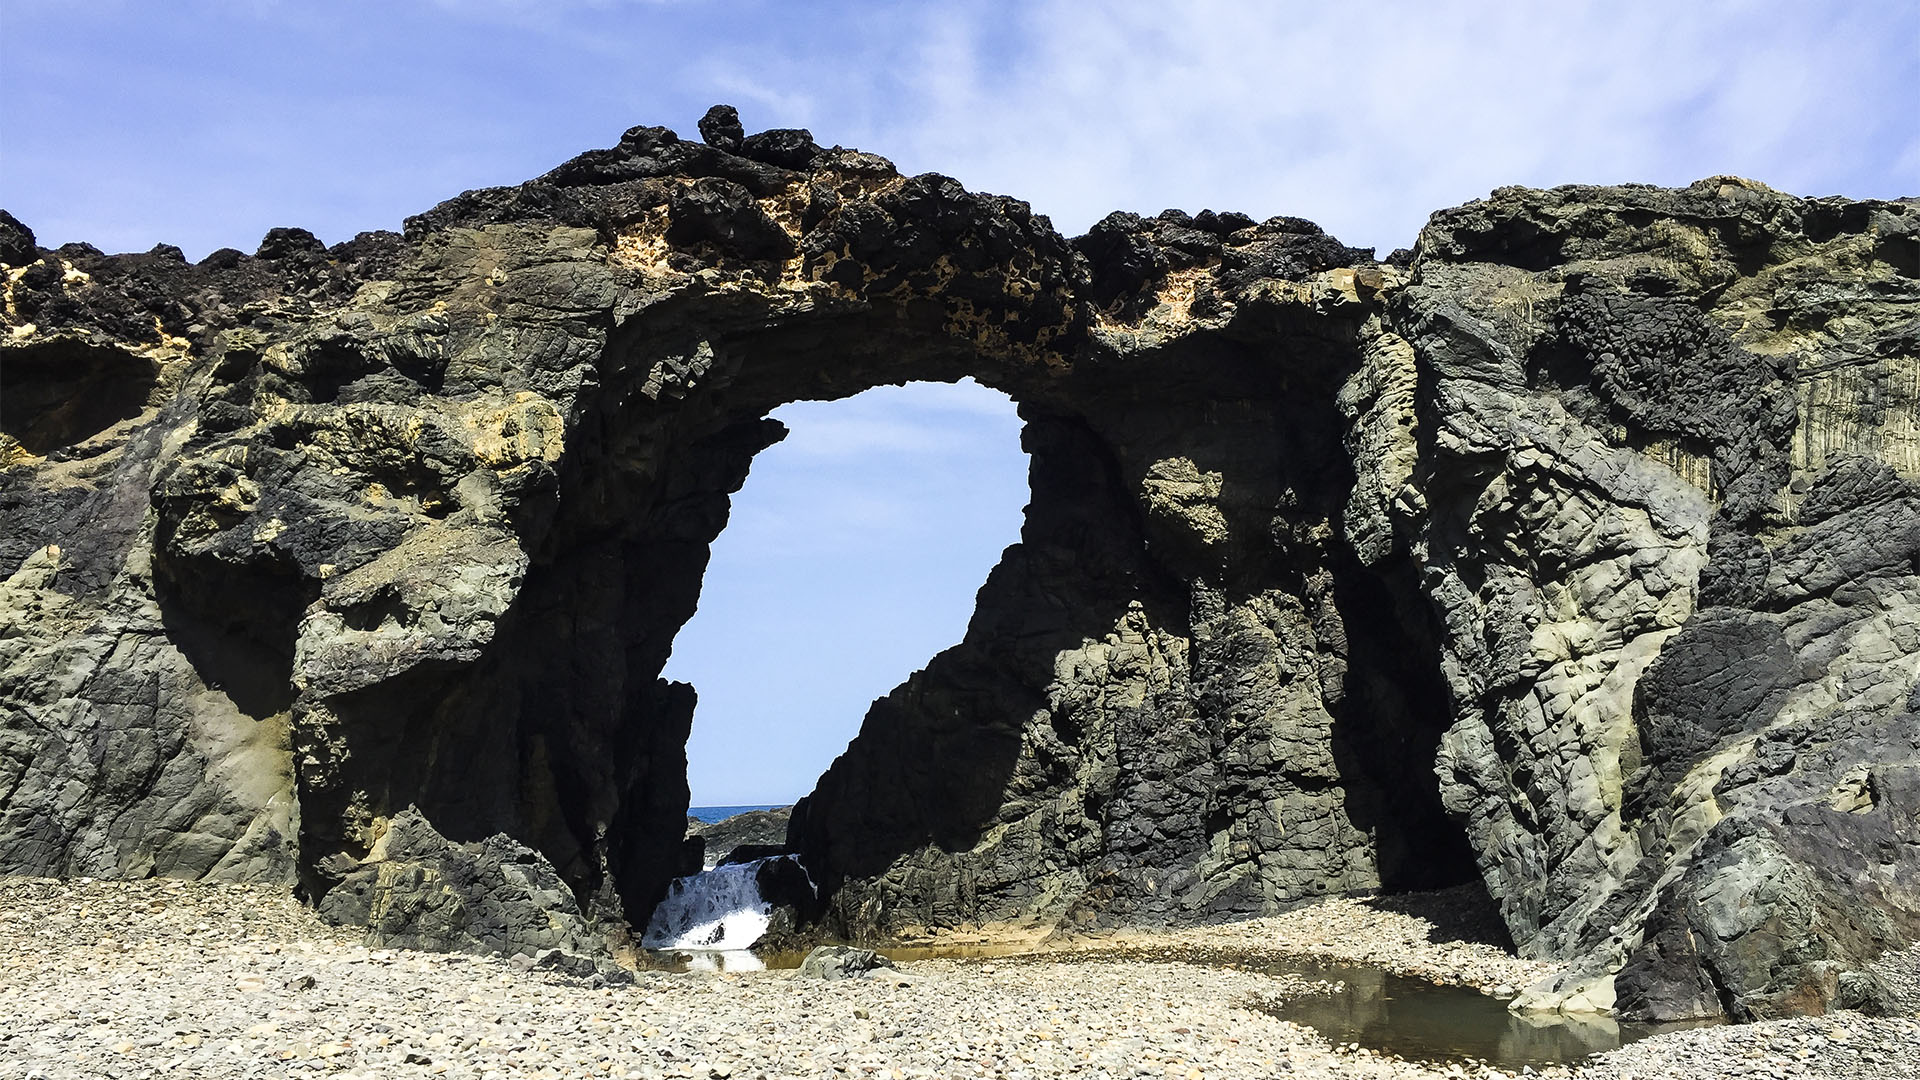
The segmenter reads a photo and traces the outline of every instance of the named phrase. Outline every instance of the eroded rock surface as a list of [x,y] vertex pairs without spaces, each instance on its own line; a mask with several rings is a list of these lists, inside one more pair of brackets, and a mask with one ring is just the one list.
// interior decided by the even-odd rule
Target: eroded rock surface
[[1486,882],[1524,956],[1579,963],[1529,998],[1646,1016],[1767,1015],[1881,1001],[1873,959],[1920,938],[1920,206],[1791,196],[1723,177],[1686,187],[1511,189],[1434,217],[1411,257],[1381,263],[1295,218],[1114,214],[1071,242],[1025,205],[785,130],[747,135],[730,109],[713,111],[698,143],[645,127],[520,186],[465,193],[389,232],[326,248],[300,229],[274,230],[254,255],[46,251],[11,217],[0,218],[7,334],[0,338],[0,871],[277,881],[343,918],[376,922],[353,898],[416,827],[461,852],[498,834],[544,859],[575,905],[614,904],[638,923],[699,854],[683,842],[691,688],[658,678],[752,456],[784,435],[772,408],[907,380],[973,377],[1019,401],[1033,492],[1021,538],[991,574],[965,639],[875,704],[856,740],[794,812],[790,831],[841,935],[1018,919],[1077,926],[1192,922],[1276,912],[1317,894]]

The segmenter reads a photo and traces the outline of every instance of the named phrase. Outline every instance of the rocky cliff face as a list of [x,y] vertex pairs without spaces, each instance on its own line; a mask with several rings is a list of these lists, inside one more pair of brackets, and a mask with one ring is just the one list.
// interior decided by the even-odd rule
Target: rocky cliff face
[[770,409],[908,380],[974,377],[1020,402],[1033,489],[1022,537],[990,575],[966,638],[872,707],[859,736],[795,811],[789,839],[826,889],[841,933],[1013,918],[1096,926],[1266,913],[1321,893],[1486,881],[1524,953],[1579,962],[1536,1000],[1611,1005],[1629,1016],[1764,1015],[1875,1001],[1868,960],[1920,936],[1920,205],[1790,197],[1724,177],[1684,188],[1512,189],[1434,217],[1413,254],[1380,263],[1294,218],[1115,214],[1070,243],[1024,205],[781,130],[748,136],[718,108],[695,143],[645,127],[519,187],[469,192],[384,233],[325,248],[297,229],[189,266],[173,249],[110,258],[82,245],[43,251],[12,217],[0,218],[7,334],[0,342],[0,871],[284,881],[332,912],[413,910],[392,889],[446,870],[396,863],[393,823],[506,866],[529,866],[496,833],[543,855],[586,911],[644,916],[693,856],[682,842],[693,690],[658,677],[752,456],[784,435]]

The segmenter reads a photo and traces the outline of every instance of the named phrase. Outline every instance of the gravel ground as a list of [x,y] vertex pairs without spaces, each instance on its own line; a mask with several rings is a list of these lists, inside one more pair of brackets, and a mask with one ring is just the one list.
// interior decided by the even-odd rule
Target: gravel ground
[[[1286,980],[1239,970],[1120,958],[1070,964],[928,959],[878,979],[825,982],[782,972],[716,975],[640,972],[632,986],[600,988],[495,959],[371,949],[272,890],[173,882],[119,883],[0,878],[0,1077],[608,1077],[1095,1077],[1118,1078],[1415,1077],[1504,1073],[1472,1067],[1434,1068],[1332,1046],[1312,1032],[1245,1007],[1252,999],[1299,989]],[[1578,1070],[1547,1069],[1543,1075],[1618,1080],[1664,1076],[1818,1076],[1890,1078],[1920,1074],[1920,1019],[1876,1020],[1846,1016],[1676,1033],[1629,1046]],[[1521,973],[1482,952],[1493,947],[1446,940],[1443,896],[1438,921],[1408,912],[1407,901],[1335,901],[1273,920],[1171,935],[1131,935],[1111,947],[1157,939],[1220,947],[1307,947],[1318,955],[1371,960],[1481,985]]]
[[1725,1078],[1817,1077],[1826,1080],[1912,1080],[1920,1077],[1920,1019],[1871,1020],[1849,1012],[1826,1017],[1812,1017],[1701,1029],[1643,1040],[1601,1056],[1576,1074],[1594,1080],[1718,1080]]
[[1507,936],[1479,885],[1435,892],[1366,899],[1334,898],[1282,915],[1217,926],[1182,930],[1163,935],[1139,935],[1142,942],[1170,939],[1187,945],[1322,958],[1344,962],[1377,965],[1393,972],[1444,984],[1472,986],[1507,997],[1555,970],[1555,965],[1519,959],[1507,951]]

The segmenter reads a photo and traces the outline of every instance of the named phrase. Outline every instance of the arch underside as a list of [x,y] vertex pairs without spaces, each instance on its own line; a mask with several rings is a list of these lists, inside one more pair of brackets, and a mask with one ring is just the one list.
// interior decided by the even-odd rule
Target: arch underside
[[[1912,207],[1785,197],[1751,185],[1519,191],[1436,216],[1412,260],[1383,265],[1295,219],[1115,215],[1070,244],[1021,204],[779,132],[728,151],[641,128],[520,187],[468,193],[408,223],[329,250],[282,230],[253,258],[41,252],[9,292],[8,399],[61,401],[90,386],[105,404],[5,414],[0,759],[0,871],[284,880],[321,902],[420,835],[393,825],[410,806],[455,844],[502,834],[540,853],[581,905],[642,919],[687,863],[685,746],[696,695],[659,677],[752,457],[782,436],[773,408],[907,381],[973,378],[1018,401],[1032,489],[1021,536],[984,583],[966,637],[871,707],[858,736],[795,811],[790,841],[831,898],[821,924],[843,935],[1004,920],[1081,927],[1208,920],[1271,912],[1322,894],[1484,882],[1525,954],[1579,961],[1552,992],[1652,1016],[1793,1011],[1861,995],[1868,959],[1920,937],[1914,830],[1920,526],[1914,417]],[[1730,925],[1711,896],[1750,895],[1753,925]],[[1784,285],[1812,277],[1852,283],[1815,297]],[[1780,317],[1748,317],[1763,294]]]

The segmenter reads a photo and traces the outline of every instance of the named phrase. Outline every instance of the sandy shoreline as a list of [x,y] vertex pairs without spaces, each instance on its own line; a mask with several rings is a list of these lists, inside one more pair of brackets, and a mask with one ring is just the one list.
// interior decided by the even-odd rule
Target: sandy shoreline
[[[1072,947],[1100,949],[1099,958],[1055,964],[984,960],[919,960],[884,978],[824,983],[780,971],[718,976],[641,971],[631,986],[597,987],[502,960],[366,948],[352,932],[326,926],[288,897],[264,889],[154,881],[121,883],[0,878],[0,1075],[55,1078],[175,1076],[236,1077],[969,1077],[1422,1077],[1506,1072],[1405,1062],[1332,1046],[1315,1032],[1261,1013],[1250,1003],[1295,989],[1283,976],[1151,959],[1153,950],[1177,946],[1316,954],[1482,987],[1513,986],[1546,967],[1514,959],[1447,918],[1448,899],[1333,900],[1272,919],[1167,934],[1131,933],[1075,940]],[[1841,1015],[1658,1035],[1574,1068],[1537,1069],[1539,1075],[1621,1080],[1639,1076],[1920,1076],[1920,1020]]]

